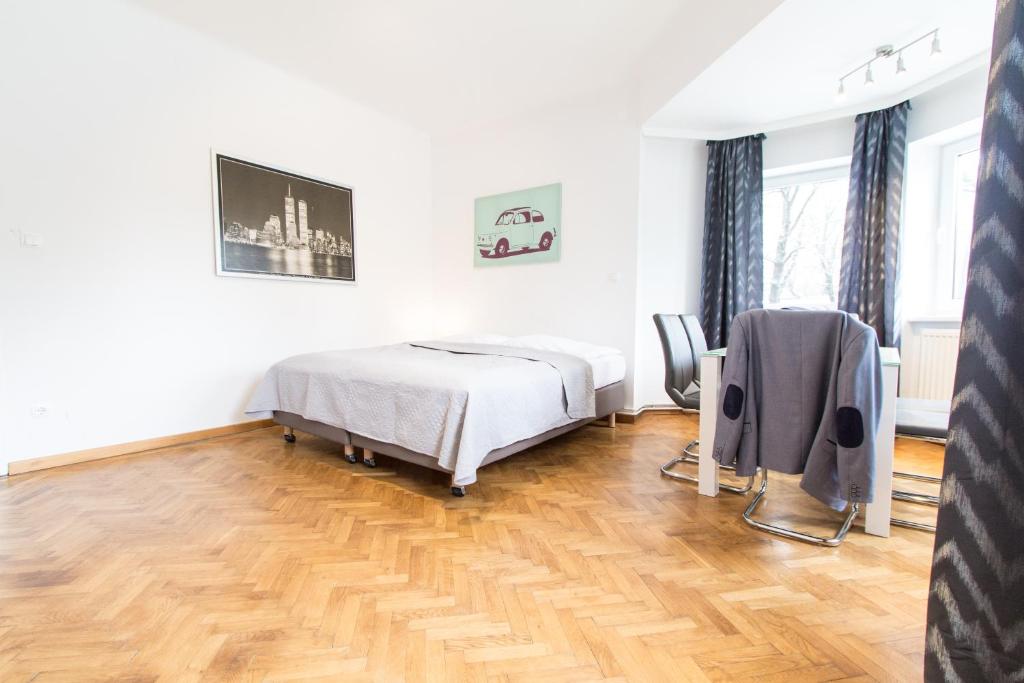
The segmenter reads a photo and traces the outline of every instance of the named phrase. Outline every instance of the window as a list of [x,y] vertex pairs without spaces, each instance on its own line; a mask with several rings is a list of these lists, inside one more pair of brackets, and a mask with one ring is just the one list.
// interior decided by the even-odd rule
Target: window
[[529,213],[525,212],[520,212],[516,214],[514,224],[521,224],[529,222],[530,218]]
[[544,217],[542,213],[536,210],[532,210],[532,219],[534,223],[542,222],[544,221]]
[[973,229],[974,207],[980,157],[980,138],[974,137],[948,145],[943,150],[943,167],[940,194],[944,205],[940,207],[945,225],[943,231],[948,237],[942,241],[945,247],[939,249],[939,275],[953,304],[960,307],[965,294],[968,262]]
[[497,226],[503,226],[511,224],[513,219],[514,213],[507,211],[500,214],[495,224]]
[[765,182],[764,203],[764,305],[768,308],[793,306],[834,308],[837,304],[841,253],[848,186],[848,167],[838,167],[818,171],[767,178]]

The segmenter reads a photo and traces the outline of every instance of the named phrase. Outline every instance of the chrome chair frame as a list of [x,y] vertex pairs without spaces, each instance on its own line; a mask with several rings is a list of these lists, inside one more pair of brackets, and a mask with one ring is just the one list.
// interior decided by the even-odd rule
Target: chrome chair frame
[[[930,495],[893,489],[892,494],[892,499],[910,503],[937,507],[939,503],[939,496]],[[935,533],[936,529],[934,525],[897,518],[891,518],[890,524],[898,526]],[[893,477],[929,483],[936,483],[941,484],[942,478],[903,472],[894,472]]]
[[[708,348],[699,320],[694,315],[656,314],[654,318],[661,342],[665,361],[665,390],[674,403],[685,410],[699,411],[700,369],[700,357]],[[685,464],[694,465],[699,464],[699,440],[693,440],[684,447],[680,455],[663,464],[660,469],[662,476],[682,481],[699,483],[698,477],[673,470],[677,465]],[[744,485],[738,486],[720,483],[720,490],[742,495],[753,489],[754,477],[750,476]],[[734,467],[722,465],[722,469],[735,471]],[[694,386],[699,391],[686,393]]]
[[[900,425],[900,402],[902,398],[897,402],[897,437],[913,439],[944,445],[948,442],[946,437],[936,435],[942,432],[932,425],[917,427],[911,423],[916,421],[908,418],[903,421],[908,424]],[[909,503],[937,507],[939,503],[939,496],[893,489],[891,499]],[[889,522],[893,525],[935,533],[935,525],[892,517]],[[913,473],[894,471],[893,477],[933,484],[941,484],[942,478]],[[927,432],[927,434],[913,433],[920,430]]]
[[759,489],[743,514],[744,521],[754,528],[769,533],[791,539],[827,547],[835,547],[843,542],[859,511],[859,503],[853,503],[849,505],[847,515],[835,535],[831,537],[822,537],[804,533],[791,529],[755,520],[752,516],[756,508],[765,496],[767,488],[767,470],[761,468],[762,478]]
[[[692,440],[682,451],[683,455],[672,459],[660,467],[662,475],[674,479],[698,483],[699,479],[695,476],[671,471],[677,464],[699,464],[699,454],[691,449],[699,445],[699,440]],[[736,486],[720,483],[718,488],[729,492],[744,495],[753,488],[754,480],[754,475],[751,475],[744,486]],[[735,466],[720,465],[720,469],[735,471]]]

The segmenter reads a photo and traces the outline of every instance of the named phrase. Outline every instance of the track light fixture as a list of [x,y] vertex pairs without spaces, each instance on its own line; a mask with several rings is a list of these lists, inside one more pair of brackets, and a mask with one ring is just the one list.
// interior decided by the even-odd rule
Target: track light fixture
[[908,71],[904,57],[904,52],[908,49],[927,38],[931,37],[931,49],[930,53],[932,57],[939,56],[942,52],[938,27],[901,46],[895,48],[891,45],[884,45],[877,48],[873,57],[840,77],[836,96],[837,100],[845,99],[845,80],[861,70],[865,71],[864,83],[865,87],[872,86],[875,82],[873,68],[874,63],[881,59],[887,59],[896,56],[896,64],[895,71],[896,75],[901,75]]

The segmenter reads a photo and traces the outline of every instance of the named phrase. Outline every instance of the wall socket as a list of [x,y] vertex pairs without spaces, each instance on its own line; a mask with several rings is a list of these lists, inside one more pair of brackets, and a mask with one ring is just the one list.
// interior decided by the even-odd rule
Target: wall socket
[[49,406],[42,404],[31,406],[30,415],[34,418],[46,418],[49,414]]

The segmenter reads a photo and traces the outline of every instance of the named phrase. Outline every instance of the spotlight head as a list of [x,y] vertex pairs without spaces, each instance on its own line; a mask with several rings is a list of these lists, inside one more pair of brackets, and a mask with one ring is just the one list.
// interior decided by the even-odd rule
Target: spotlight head
[[874,84],[874,80],[873,75],[872,66],[873,65],[869,64],[866,71],[864,85],[866,86],[870,86]]
[[935,56],[942,53],[941,45],[939,37],[938,30],[936,30],[933,35],[933,39],[931,45],[931,56]]
[[896,70],[896,74],[900,75],[906,72],[906,68],[902,51],[898,55]]
[[844,82],[841,78],[840,80],[838,89],[835,97],[837,101],[844,101],[846,97]]

